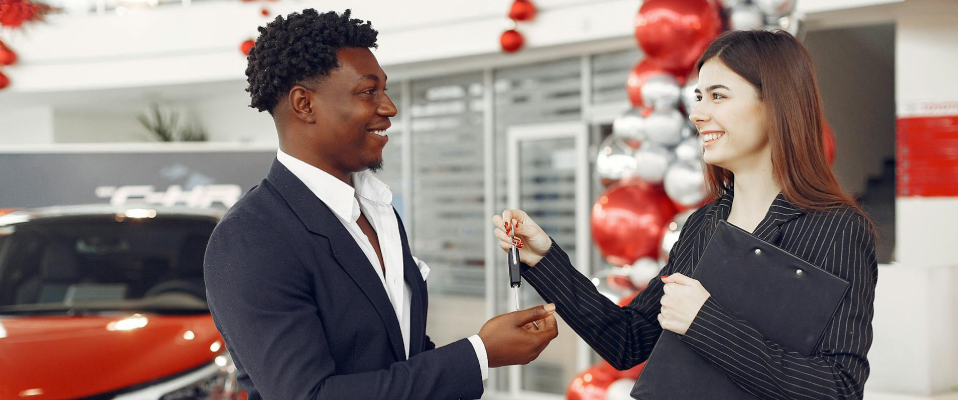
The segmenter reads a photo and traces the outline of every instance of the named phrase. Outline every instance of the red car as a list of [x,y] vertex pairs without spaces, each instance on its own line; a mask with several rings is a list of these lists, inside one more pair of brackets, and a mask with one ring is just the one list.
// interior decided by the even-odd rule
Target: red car
[[207,308],[202,263],[207,241],[222,213],[213,210],[76,206],[8,212],[0,217],[0,399],[245,399],[236,382],[236,370]]

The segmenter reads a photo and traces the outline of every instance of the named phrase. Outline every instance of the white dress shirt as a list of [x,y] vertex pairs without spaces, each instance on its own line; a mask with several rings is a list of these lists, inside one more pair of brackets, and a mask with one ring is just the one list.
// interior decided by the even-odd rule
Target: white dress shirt
[[[367,170],[352,175],[352,187],[322,170],[293,157],[279,150],[276,158],[299,179],[324,203],[330,208],[364,252],[380,279],[396,314],[401,329],[405,353],[408,359],[410,336],[411,288],[404,280],[402,245],[398,222],[392,206],[392,194],[388,186]],[[365,216],[377,234],[385,268],[385,276],[377,254],[368,238],[357,223],[361,213]],[[488,360],[484,344],[477,334],[468,338],[475,350],[480,365],[482,380],[488,379]],[[423,262],[413,257],[424,281],[430,272],[429,267]]]

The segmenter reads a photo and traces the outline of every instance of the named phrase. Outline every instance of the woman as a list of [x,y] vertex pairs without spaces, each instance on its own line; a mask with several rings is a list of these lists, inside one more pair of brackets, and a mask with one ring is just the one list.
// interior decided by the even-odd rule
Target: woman
[[[598,293],[594,285],[571,265],[569,258],[522,210],[508,210],[493,219],[502,249],[510,248],[512,228],[522,241],[523,277],[549,302],[554,302],[561,317],[608,362],[622,371],[647,360],[663,328],[674,333],[744,390],[762,399],[821,398],[860,398],[870,370],[866,356],[872,342],[873,301],[877,275],[872,224],[851,198],[843,194],[825,159],[823,140],[823,110],[810,57],[800,43],[786,32],[741,31],[725,33],[713,42],[697,64],[699,79],[696,91],[699,102],[690,115],[702,138],[707,190],[714,200],[693,213],[688,219],[660,275],[626,307],[620,307]],[[697,280],[690,278],[712,232],[721,219],[729,222],[851,283],[849,288],[815,352],[810,358],[766,339],[747,322],[732,316]]]

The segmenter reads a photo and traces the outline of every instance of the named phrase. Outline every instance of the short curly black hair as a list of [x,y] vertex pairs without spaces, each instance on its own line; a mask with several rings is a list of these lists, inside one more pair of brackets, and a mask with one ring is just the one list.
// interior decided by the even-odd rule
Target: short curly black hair
[[327,75],[338,66],[337,51],[342,48],[360,47],[375,48],[378,32],[372,28],[371,22],[358,19],[350,19],[351,10],[347,9],[340,15],[333,11],[320,14],[314,9],[310,8],[298,13],[291,13],[285,18],[279,15],[265,27],[259,27],[260,34],[248,55],[247,80],[249,85],[246,90],[251,96],[251,107],[272,114],[278,102],[293,86],[306,80],[318,78]]

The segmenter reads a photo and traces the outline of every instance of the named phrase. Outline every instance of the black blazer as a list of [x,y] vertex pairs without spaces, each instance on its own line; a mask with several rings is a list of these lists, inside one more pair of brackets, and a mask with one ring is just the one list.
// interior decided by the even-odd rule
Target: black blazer
[[251,400],[268,399],[439,399],[480,398],[483,392],[480,368],[475,350],[466,338],[436,349],[425,333],[428,299],[426,285],[412,257],[400,220],[405,278],[411,289],[411,315],[409,360],[405,355],[399,323],[380,279],[357,243],[329,208],[282,164],[275,160],[266,179],[232,207],[213,232],[205,258],[205,277],[211,314],[237,367],[239,383]]
[[[861,398],[870,369],[866,356],[872,342],[872,319],[877,270],[873,238],[862,215],[850,207],[806,214],[794,207],[779,193],[765,218],[754,231],[755,235],[849,282],[850,287],[812,357],[804,357],[790,349],[767,340],[746,321],[735,317],[712,298],[707,300],[682,340],[744,390],[762,399],[834,399]],[[534,268],[523,267],[523,276],[547,302],[554,302],[562,318],[610,364],[619,369],[626,369],[639,364],[648,358],[662,330],[657,320],[664,285],[659,277],[653,278],[647,287],[627,307],[620,307],[597,292],[595,286],[572,266],[568,257],[556,244]],[[729,191],[725,196],[702,207],[689,217],[660,275],[679,273],[691,276],[718,222],[727,219],[734,195]]]

